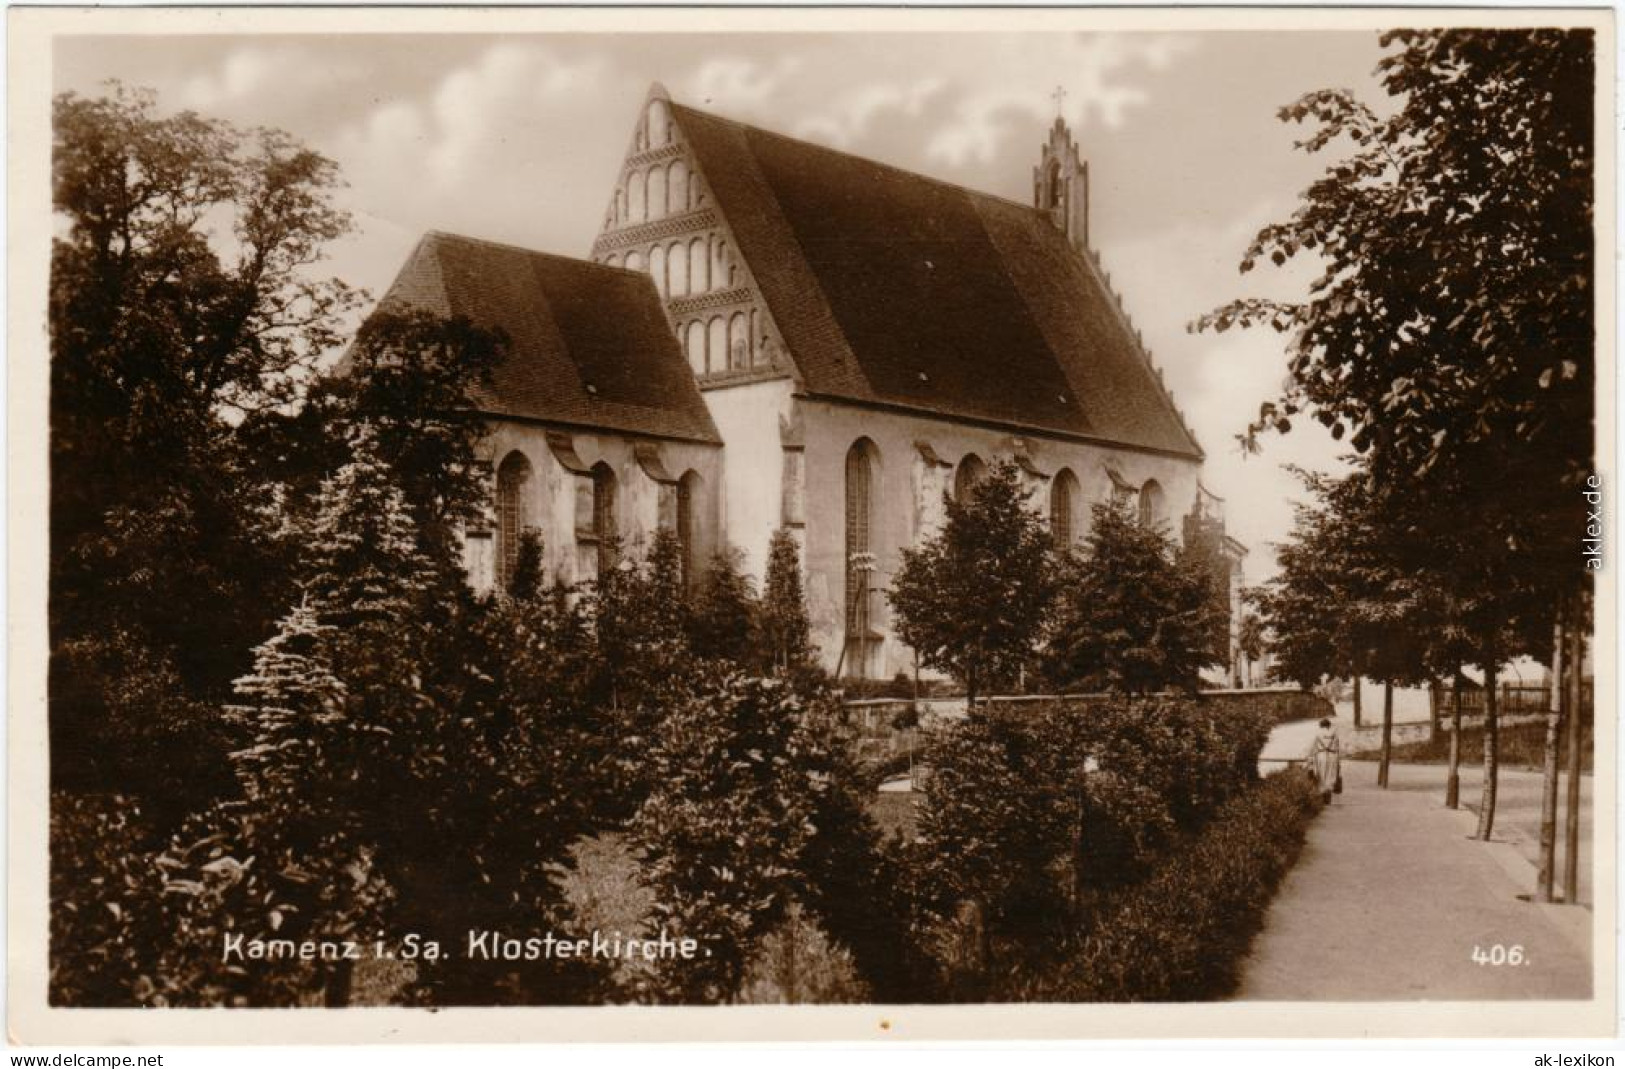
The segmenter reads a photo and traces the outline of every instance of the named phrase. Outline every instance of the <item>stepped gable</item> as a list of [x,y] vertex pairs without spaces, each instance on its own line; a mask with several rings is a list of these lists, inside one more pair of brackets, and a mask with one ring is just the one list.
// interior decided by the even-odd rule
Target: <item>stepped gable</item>
[[645,274],[462,236],[432,231],[421,240],[379,306],[404,305],[467,318],[481,327],[504,329],[509,339],[508,354],[487,385],[475,391],[483,413],[652,436],[715,443],[721,440],[665,316],[651,279]]
[[701,112],[673,103],[672,113],[780,331],[808,394],[901,406],[936,414],[1087,437],[1194,458],[1202,457],[1096,266],[1077,253],[1043,211]]

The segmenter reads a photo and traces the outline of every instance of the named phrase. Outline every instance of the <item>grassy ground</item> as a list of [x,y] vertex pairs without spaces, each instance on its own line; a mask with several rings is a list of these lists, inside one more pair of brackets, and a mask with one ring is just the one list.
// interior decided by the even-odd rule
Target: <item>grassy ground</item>
[[916,833],[916,802],[921,796],[918,791],[876,793],[869,807],[870,814],[887,838],[898,835],[907,840],[912,840]]
[[[793,904],[782,924],[764,938],[748,967],[738,1002],[747,1004],[842,1003],[867,1001],[868,993],[858,976],[849,953],[831,943],[816,922]],[[575,867],[561,882],[574,919],[573,930],[580,935],[594,930],[640,936],[650,930],[655,895],[640,880],[642,860],[623,834],[611,832],[583,839],[573,849]],[[650,967],[641,961],[619,961],[617,979],[628,990],[634,990],[639,970]]]
[[[1543,767],[1546,726],[1540,722],[1501,727],[1499,734],[1500,761],[1504,767],[1538,770]],[[1441,732],[1434,740],[1394,745],[1393,760],[1406,763],[1443,764],[1448,762],[1449,748],[1449,733]],[[1483,731],[1481,727],[1464,727],[1462,734],[1462,760],[1467,763],[1480,759],[1483,752]],[[1593,766],[1593,741],[1589,731],[1582,741],[1582,761],[1584,771],[1591,771]],[[1350,756],[1377,757],[1381,751],[1371,750]],[[1567,750],[1560,750],[1560,760],[1567,760],[1562,756]]]

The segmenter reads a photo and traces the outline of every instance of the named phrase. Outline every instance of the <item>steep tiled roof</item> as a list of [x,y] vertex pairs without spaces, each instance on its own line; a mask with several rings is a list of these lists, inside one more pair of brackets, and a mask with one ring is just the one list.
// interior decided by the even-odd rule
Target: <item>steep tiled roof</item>
[[673,104],[673,112],[810,393],[1084,436],[1195,457],[1201,456],[1099,273],[1038,210]]
[[507,359],[496,369],[491,385],[478,391],[481,409],[489,413],[664,437],[713,442],[721,441],[647,275],[471,238],[430,231],[419,243],[379,306],[401,304],[464,317],[481,326],[502,328],[510,339]]

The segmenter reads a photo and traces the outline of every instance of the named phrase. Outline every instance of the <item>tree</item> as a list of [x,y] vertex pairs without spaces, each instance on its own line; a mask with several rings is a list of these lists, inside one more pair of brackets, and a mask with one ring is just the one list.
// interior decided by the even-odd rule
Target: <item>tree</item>
[[811,655],[810,629],[802,580],[799,545],[789,530],[779,527],[770,540],[765,580],[759,610],[761,638],[766,647],[764,658],[777,673],[789,673],[807,662]]
[[1054,591],[1050,538],[1043,519],[1027,502],[1020,469],[1013,462],[1002,461],[990,467],[964,503],[945,494],[946,523],[939,533],[916,548],[902,550],[902,564],[887,595],[896,614],[898,635],[918,652],[922,664],[948,672],[964,684],[971,707],[985,687],[1009,683],[1033,656]]
[[598,721],[609,756],[606,774],[613,785],[605,799],[612,814],[628,817],[652,787],[650,766],[642,755],[663,730],[662,726],[674,703],[684,699],[695,669],[687,631],[689,608],[681,567],[681,547],[673,531],[658,531],[642,560],[614,551],[609,555],[616,563],[604,567],[588,589],[586,602],[593,640],[592,678],[588,701],[600,713]]
[[462,317],[447,318],[427,311],[384,308],[369,316],[359,329],[338,374],[322,384],[336,406],[339,428],[362,421],[374,428],[379,455],[397,472],[396,478],[427,539],[446,543],[454,539],[459,525],[482,515],[489,495],[489,465],[476,456],[476,445],[487,428],[477,406],[478,393],[506,354],[506,335],[479,327]]
[[537,598],[543,591],[543,573],[544,545],[541,533],[533,528],[526,528],[520,536],[513,573],[509,581],[507,593],[516,600],[527,601]]
[[[61,225],[52,245],[49,304],[51,365],[51,712],[54,754],[56,783],[130,787],[155,800],[166,792],[152,780],[184,762],[182,805],[220,791],[222,756],[169,711],[190,704],[217,705],[290,596],[291,545],[263,520],[259,495],[242,492],[258,456],[240,445],[234,419],[291,401],[318,355],[332,346],[356,296],[340,282],[310,277],[325,245],[348,231],[350,219],[331,202],[339,181],[335,164],[273,130],[244,131],[188,112],[160,117],[154,95],[113,84],[104,98],[62,94],[54,100],[53,205]],[[167,741],[151,748],[129,744],[167,721]]]
[[690,647],[695,656],[707,660],[723,660],[742,667],[750,665],[757,607],[757,601],[749,579],[740,570],[740,552],[731,548],[715,554],[692,601],[688,624],[688,635]]
[[1448,600],[1428,562],[1439,546],[1424,536],[1404,497],[1378,496],[1365,465],[1351,457],[1351,471],[1338,478],[1298,471],[1314,502],[1298,507],[1292,538],[1278,549],[1279,572],[1254,598],[1271,633],[1277,675],[1308,687],[1343,674],[1384,683],[1383,740],[1378,783],[1386,787],[1391,754],[1393,686],[1429,682],[1440,673],[1443,661],[1459,652],[1445,641],[1453,634]]
[[1249,610],[1243,613],[1238,623],[1237,644],[1237,664],[1236,676],[1242,686],[1252,686],[1254,665],[1264,654],[1266,647],[1266,630],[1263,622],[1256,612]]
[[818,829],[812,820],[830,786],[830,758],[806,725],[808,711],[784,682],[726,674],[702,683],[696,694],[676,702],[647,754],[653,787],[630,827],[644,854],[646,879],[656,893],[656,919],[673,938],[692,938],[699,944],[694,958],[658,961],[650,994],[662,1001],[716,1003],[729,1001],[737,991],[753,948],[777,923],[801,886],[801,861]]
[[1092,528],[1083,551],[1064,562],[1056,611],[1050,623],[1045,658],[1046,672],[1057,686],[1141,693],[1173,687],[1194,690],[1201,668],[1225,663],[1229,651],[1218,648],[1222,610],[1213,602],[1210,578],[1194,554],[1176,549],[1166,531],[1137,523],[1123,504],[1105,503],[1094,506]]
[[[301,574],[305,598],[256,656],[255,671],[237,682],[243,703],[229,710],[247,735],[234,757],[244,799],[211,815],[209,829],[237,845],[233,858],[257,857],[265,901],[216,894],[203,905],[230,909],[238,927],[262,933],[410,933],[438,944],[442,953],[415,961],[418,996],[440,1003],[590,1000],[603,976],[593,963],[477,961],[460,952],[467,933],[563,919],[555,872],[574,840],[595,827],[595,805],[608,795],[597,722],[585,702],[593,667],[585,617],[557,591],[535,590],[476,602],[460,579],[424,552],[414,516],[366,425],[353,434],[354,459],[323,485]],[[347,998],[349,971],[342,965],[317,978],[335,1004]]]
[[[1312,153],[1346,141],[1353,150],[1306,191],[1291,220],[1263,229],[1242,258],[1244,272],[1265,256],[1278,265],[1299,254],[1317,256],[1325,268],[1302,303],[1240,299],[1199,319],[1202,328],[1266,325],[1289,335],[1290,381],[1281,398],[1265,403],[1243,439],[1252,444],[1266,428],[1285,432],[1304,410],[1365,454],[1374,487],[1390,504],[1404,494],[1418,507],[1450,500],[1449,518],[1434,529],[1466,536],[1469,554],[1443,576],[1491,693],[1497,669],[1521,649],[1505,640],[1549,628],[1552,608],[1586,596],[1589,576],[1567,551],[1584,524],[1581,488],[1593,465],[1593,33],[1585,30],[1462,30],[1390,31],[1378,72],[1396,107],[1384,118],[1345,91],[1315,91],[1280,111],[1283,120],[1318,124],[1301,146]],[[1487,837],[1493,822],[1496,775],[1493,697],[1487,704],[1485,784],[1479,834]],[[1508,590],[1535,595],[1518,605]]]

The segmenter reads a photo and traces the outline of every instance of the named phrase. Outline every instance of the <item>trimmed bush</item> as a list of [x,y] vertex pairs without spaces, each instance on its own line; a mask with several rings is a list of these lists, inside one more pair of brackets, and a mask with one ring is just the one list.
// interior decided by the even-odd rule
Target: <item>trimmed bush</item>
[[913,885],[914,925],[921,953],[933,960],[940,994],[953,1001],[991,997],[999,976],[1052,956],[1051,948],[1089,926],[1115,891],[1149,877],[1170,848],[1203,825],[1224,803],[1256,782],[1258,756],[1269,730],[1262,717],[1245,713],[1223,714],[1185,696],[1159,695],[1075,704],[1063,701],[981,713],[929,732],[918,839],[905,851]]
[[1308,823],[1320,808],[1309,777],[1297,769],[1275,775],[1225,804],[1210,823],[1169,855],[1149,879],[1110,898],[1091,927],[1059,963],[1014,980],[1004,997],[1014,1000],[1069,1002],[1202,1001],[1223,998],[1236,988],[1240,966],[1279,883],[1300,853]]

